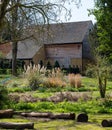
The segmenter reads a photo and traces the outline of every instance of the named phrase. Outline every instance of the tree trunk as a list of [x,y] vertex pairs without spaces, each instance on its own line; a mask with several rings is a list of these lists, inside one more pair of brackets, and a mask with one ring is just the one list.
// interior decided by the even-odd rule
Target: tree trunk
[[4,19],[6,14],[6,10],[10,0],[1,0],[2,4],[0,6],[0,31],[4,26]]
[[[105,92],[106,90],[104,85],[106,85],[102,83],[103,81],[101,80],[103,80],[99,75],[99,89],[101,98],[105,98]],[[104,80],[104,82],[105,82],[105,81]]]
[[31,117],[42,118],[49,118],[51,113],[40,113],[36,112],[33,112],[29,113],[21,113],[21,116],[27,117]]
[[13,42],[12,45],[12,74],[15,76],[17,76],[17,42]]
[[[18,45],[16,38],[17,40],[18,34],[18,29],[17,31],[18,23],[18,18],[19,20],[18,11],[18,7],[17,7],[13,9],[11,13],[12,17],[12,26],[11,24],[12,28],[11,32],[12,30],[11,37],[12,39],[11,40],[13,41],[12,46],[12,74],[15,76],[17,76],[17,65],[16,61],[17,57],[17,46],[18,48],[17,43]],[[12,0],[14,1],[11,1],[12,6],[13,6],[19,2],[17,1],[19,0],[15,1],[17,0]]]
[[88,115],[84,113],[82,113],[78,115],[77,118],[77,122],[88,122]]
[[101,124],[103,127],[111,127],[112,125],[112,120],[103,120]]
[[0,128],[11,129],[21,129],[19,130],[24,129],[26,128],[27,129],[34,129],[34,123],[12,123],[4,122],[0,122]]
[[68,120],[66,119],[73,120],[75,119],[75,113],[61,113],[59,114],[52,114],[50,115],[50,119],[65,119]]
[[68,119],[71,120],[69,119],[74,120],[75,118],[75,113],[62,113],[58,114],[48,113],[40,113],[36,112],[32,112],[30,113],[21,113],[21,116],[28,117],[33,117],[40,118],[44,118],[57,119]]
[[12,109],[8,109],[6,110],[0,110],[0,118],[11,118],[13,116],[14,112]]

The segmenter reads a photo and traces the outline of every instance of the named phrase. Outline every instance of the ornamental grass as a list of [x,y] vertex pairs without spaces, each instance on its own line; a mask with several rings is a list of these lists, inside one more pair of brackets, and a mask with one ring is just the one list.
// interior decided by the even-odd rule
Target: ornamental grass
[[78,88],[82,87],[81,86],[81,75],[79,74],[69,74],[68,77],[68,81],[69,79],[70,86]]

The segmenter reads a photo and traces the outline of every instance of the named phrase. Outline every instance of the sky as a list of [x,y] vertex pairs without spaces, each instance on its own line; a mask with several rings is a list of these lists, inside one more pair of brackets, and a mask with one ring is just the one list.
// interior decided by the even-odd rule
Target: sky
[[[81,4],[78,9],[75,5],[71,4],[73,5],[67,5],[67,8],[70,8],[71,10],[72,17],[71,18],[68,22],[82,21],[91,20],[92,20],[93,23],[97,22],[96,21],[94,16],[92,15],[88,16],[89,11],[88,13],[87,9],[94,9],[94,0],[81,0]],[[64,20],[63,21],[64,23]]]

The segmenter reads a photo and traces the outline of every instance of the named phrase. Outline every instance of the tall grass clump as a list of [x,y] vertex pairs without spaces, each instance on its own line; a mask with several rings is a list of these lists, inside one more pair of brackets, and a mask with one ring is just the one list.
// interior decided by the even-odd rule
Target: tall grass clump
[[45,76],[46,68],[44,67],[40,68],[42,67],[38,64],[39,65],[31,65],[31,64],[23,69],[25,70],[24,75],[24,76],[27,80],[28,81],[28,85],[32,90],[36,90],[42,82],[43,77]]
[[65,87],[66,86],[66,82],[64,80],[64,75],[60,69],[59,68],[56,68],[52,69],[48,76],[46,78],[44,82],[44,85],[47,87]]
[[68,77],[70,85],[70,86],[78,88],[82,87],[81,86],[81,75],[79,74],[69,74]]

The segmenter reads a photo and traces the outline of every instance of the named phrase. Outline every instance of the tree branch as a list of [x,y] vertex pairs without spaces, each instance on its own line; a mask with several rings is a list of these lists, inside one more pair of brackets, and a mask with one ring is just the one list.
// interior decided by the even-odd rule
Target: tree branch
[[1,4],[0,7],[1,5],[0,10],[0,28],[3,23],[4,18],[6,13],[6,9],[8,5],[10,0],[4,0],[4,2],[3,0]]
[[11,40],[0,42],[0,46],[1,45],[11,42],[14,42],[23,41],[30,38],[34,38],[34,36],[32,35],[22,38],[19,38]]

